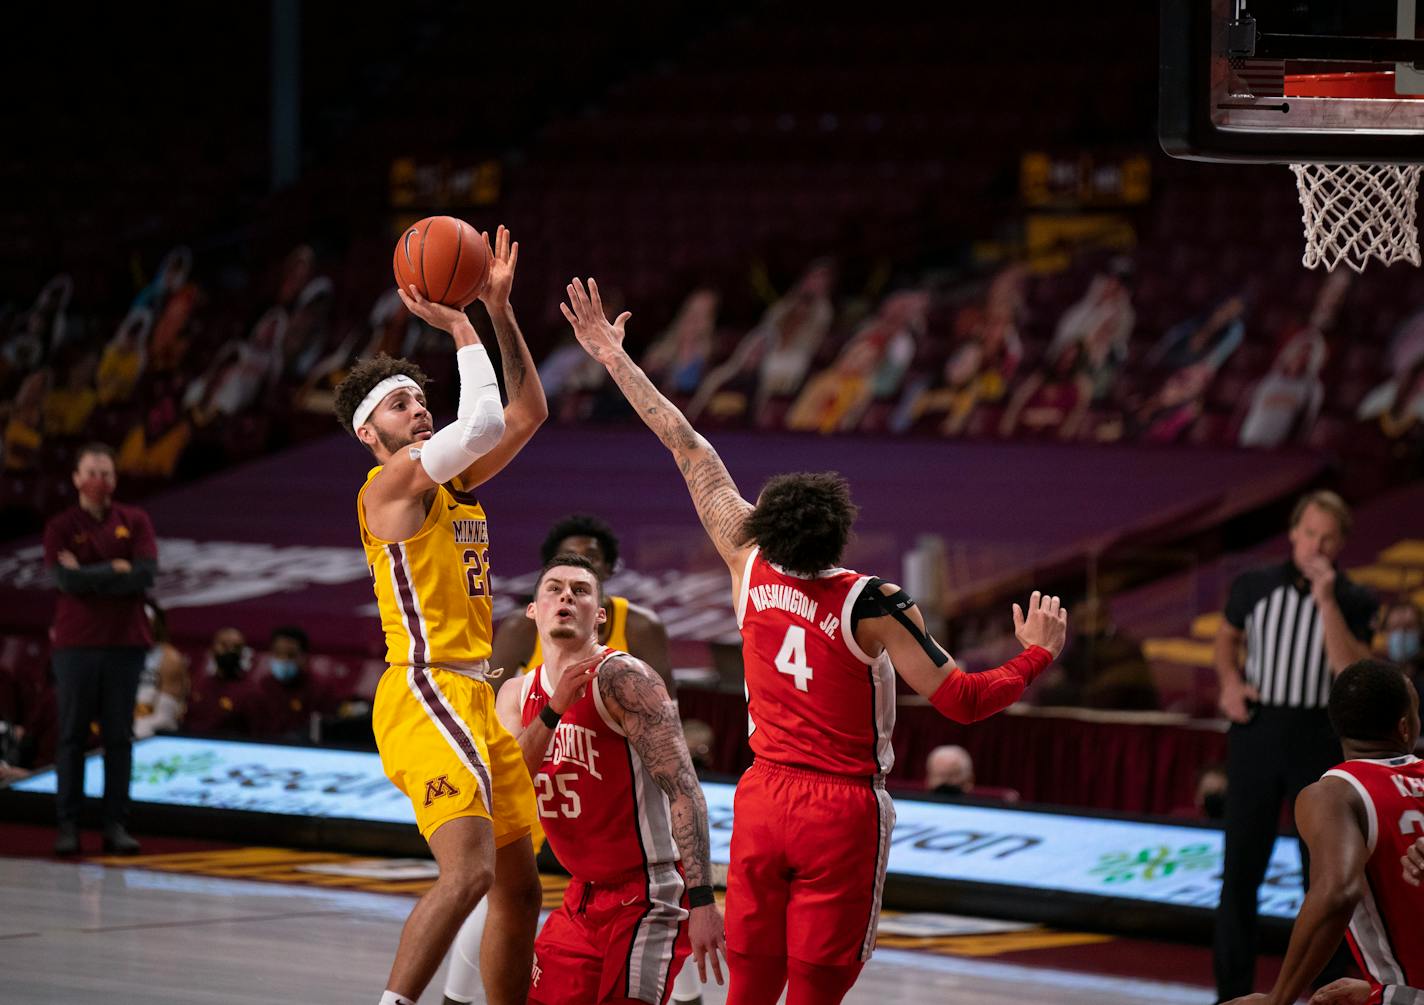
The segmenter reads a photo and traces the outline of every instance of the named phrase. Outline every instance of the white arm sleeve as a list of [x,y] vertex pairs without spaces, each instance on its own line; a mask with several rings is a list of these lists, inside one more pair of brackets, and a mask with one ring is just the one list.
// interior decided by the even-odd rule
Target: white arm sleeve
[[431,479],[437,483],[447,482],[497,445],[504,431],[504,418],[497,380],[487,352],[483,345],[464,346],[456,353],[460,380],[460,396],[456,422],[444,427],[418,448],[422,465]]

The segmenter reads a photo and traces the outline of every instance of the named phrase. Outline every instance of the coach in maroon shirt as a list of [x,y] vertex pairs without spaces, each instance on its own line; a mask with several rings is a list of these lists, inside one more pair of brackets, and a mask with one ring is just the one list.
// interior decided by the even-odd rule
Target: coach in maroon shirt
[[103,444],[90,444],[79,450],[73,477],[80,503],[50,519],[44,531],[45,560],[60,590],[51,635],[59,726],[56,768],[58,777],[56,854],[76,854],[80,851],[79,814],[83,799],[84,758],[92,721],[97,717],[102,732],[105,778],[102,814],[104,851],[135,855],[140,847],[125,829],[132,762],[132,724],[137,687],[151,638],[143,603],[145,591],[153,585],[157,566],[157,546],[150,519],[140,508],[112,502],[116,479],[113,449]]

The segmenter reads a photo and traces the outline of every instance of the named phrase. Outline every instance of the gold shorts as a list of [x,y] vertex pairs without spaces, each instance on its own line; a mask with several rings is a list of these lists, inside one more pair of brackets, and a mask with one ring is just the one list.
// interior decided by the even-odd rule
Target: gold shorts
[[502,847],[532,833],[541,836],[533,787],[519,744],[496,717],[493,688],[485,680],[451,670],[392,666],[381,676],[374,702],[373,727],[385,775],[412,800],[419,831],[427,841],[444,822],[460,817],[482,817],[491,820],[496,847]]

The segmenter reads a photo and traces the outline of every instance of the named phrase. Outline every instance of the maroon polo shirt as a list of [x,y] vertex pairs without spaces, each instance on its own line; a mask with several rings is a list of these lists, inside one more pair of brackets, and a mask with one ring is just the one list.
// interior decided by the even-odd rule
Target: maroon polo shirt
[[[101,520],[76,505],[56,515],[46,524],[43,543],[46,567],[52,570],[57,566],[59,552],[69,550],[81,566],[107,564],[118,558],[132,563],[157,560],[157,543],[149,517],[137,507],[112,502]],[[95,594],[71,594],[59,591],[51,637],[53,648],[92,647],[147,647],[152,644],[142,593],[118,596]]]

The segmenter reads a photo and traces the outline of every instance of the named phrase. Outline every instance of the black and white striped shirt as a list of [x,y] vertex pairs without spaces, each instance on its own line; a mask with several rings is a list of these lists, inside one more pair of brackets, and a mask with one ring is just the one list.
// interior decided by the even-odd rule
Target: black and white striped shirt
[[[1240,574],[1233,582],[1225,610],[1226,621],[1244,633],[1246,648],[1245,680],[1258,689],[1262,706],[1297,708],[1320,708],[1327,705],[1331,675],[1324,645],[1323,626],[1306,577],[1290,562]],[[1366,643],[1372,636],[1372,624],[1378,604],[1371,592],[1337,572],[1334,593],[1350,632]]]

